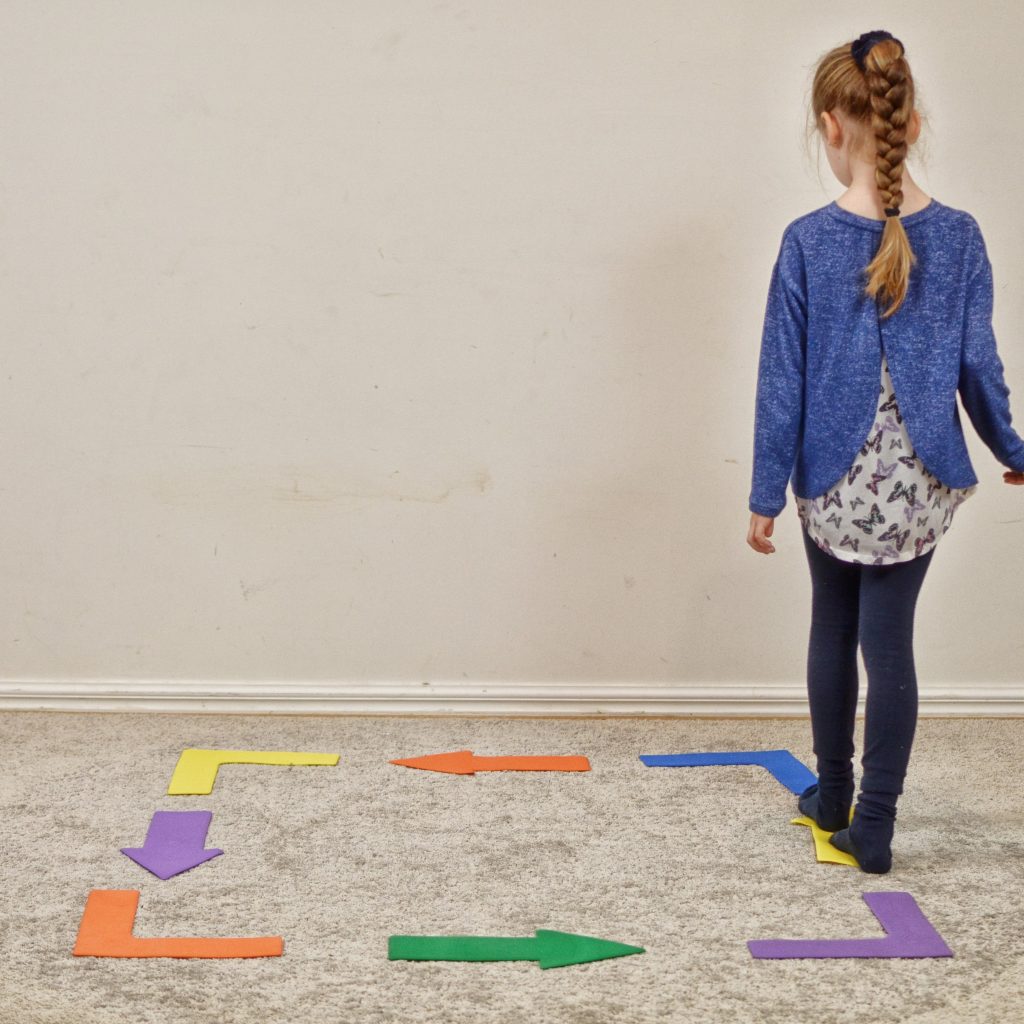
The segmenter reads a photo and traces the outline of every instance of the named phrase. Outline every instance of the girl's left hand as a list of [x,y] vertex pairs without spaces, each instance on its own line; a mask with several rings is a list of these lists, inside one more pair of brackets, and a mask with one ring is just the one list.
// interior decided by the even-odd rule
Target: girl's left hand
[[752,512],[748,531],[747,542],[755,551],[765,554],[775,553],[776,549],[769,539],[773,534],[775,517],[768,517]]

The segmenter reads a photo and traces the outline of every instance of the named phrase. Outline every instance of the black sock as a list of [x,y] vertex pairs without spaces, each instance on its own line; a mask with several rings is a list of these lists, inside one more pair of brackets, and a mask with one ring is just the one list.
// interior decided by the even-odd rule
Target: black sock
[[805,789],[798,799],[798,807],[801,813],[815,821],[823,831],[834,832],[844,828],[850,823],[850,812],[853,796],[853,783],[845,784],[839,794],[820,789],[820,783],[814,783]]
[[830,843],[837,848],[853,856],[862,870],[869,873],[886,873],[890,870],[892,860],[891,843],[894,827],[892,819],[866,823],[860,816],[858,808],[849,827],[838,831],[830,837]]

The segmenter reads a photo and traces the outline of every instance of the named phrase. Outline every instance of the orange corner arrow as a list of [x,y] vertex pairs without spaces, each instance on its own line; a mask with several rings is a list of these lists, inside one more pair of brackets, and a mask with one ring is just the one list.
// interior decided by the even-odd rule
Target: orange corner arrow
[[132,934],[140,894],[139,890],[111,890],[93,889],[88,895],[73,953],[77,956],[122,957],[235,958],[281,956],[283,949],[283,938],[279,936],[252,938],[139,938]]
[[453,774],[473,774],[478,771],[590,771],[590,761],[584,756],[475,756],[469,749],[406,759],[393,759],[390,763],[403,766]]

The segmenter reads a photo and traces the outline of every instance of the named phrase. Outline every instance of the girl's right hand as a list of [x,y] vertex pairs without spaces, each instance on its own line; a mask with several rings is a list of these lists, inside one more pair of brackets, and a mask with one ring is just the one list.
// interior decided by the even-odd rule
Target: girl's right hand
[[751,517],[747,540],[748,544],[757,552],[767,554],[776,552],[774,545],[767,539],[772,536],[774,525],[774,517],[768,517],[755,513],[751,513]]

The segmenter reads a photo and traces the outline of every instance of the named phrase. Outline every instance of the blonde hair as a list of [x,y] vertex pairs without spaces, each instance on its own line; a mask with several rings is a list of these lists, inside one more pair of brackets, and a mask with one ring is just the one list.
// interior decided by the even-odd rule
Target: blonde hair
[[[839,109],[864,129],[851,141],[851,152],[862,153],[873,139],[876,184],[884,208],[900,207],[902,201],[902,175],[907,152],[907,128],[915,101],[915,85],[900,43],[893,39],[881,39],[864,56],[865,71],[861,71],[852,54],[850,42],[836,47],[823,56],[814,71],[811,105],[815,130],[821,130],[821,113]],[[917,261],[899,216],[886,216],[878,250],[866,269],[865,293],[877,301],[890,300],[892,304],[882,315],[889,318],[900,306],[906,295],[911,267]]]

